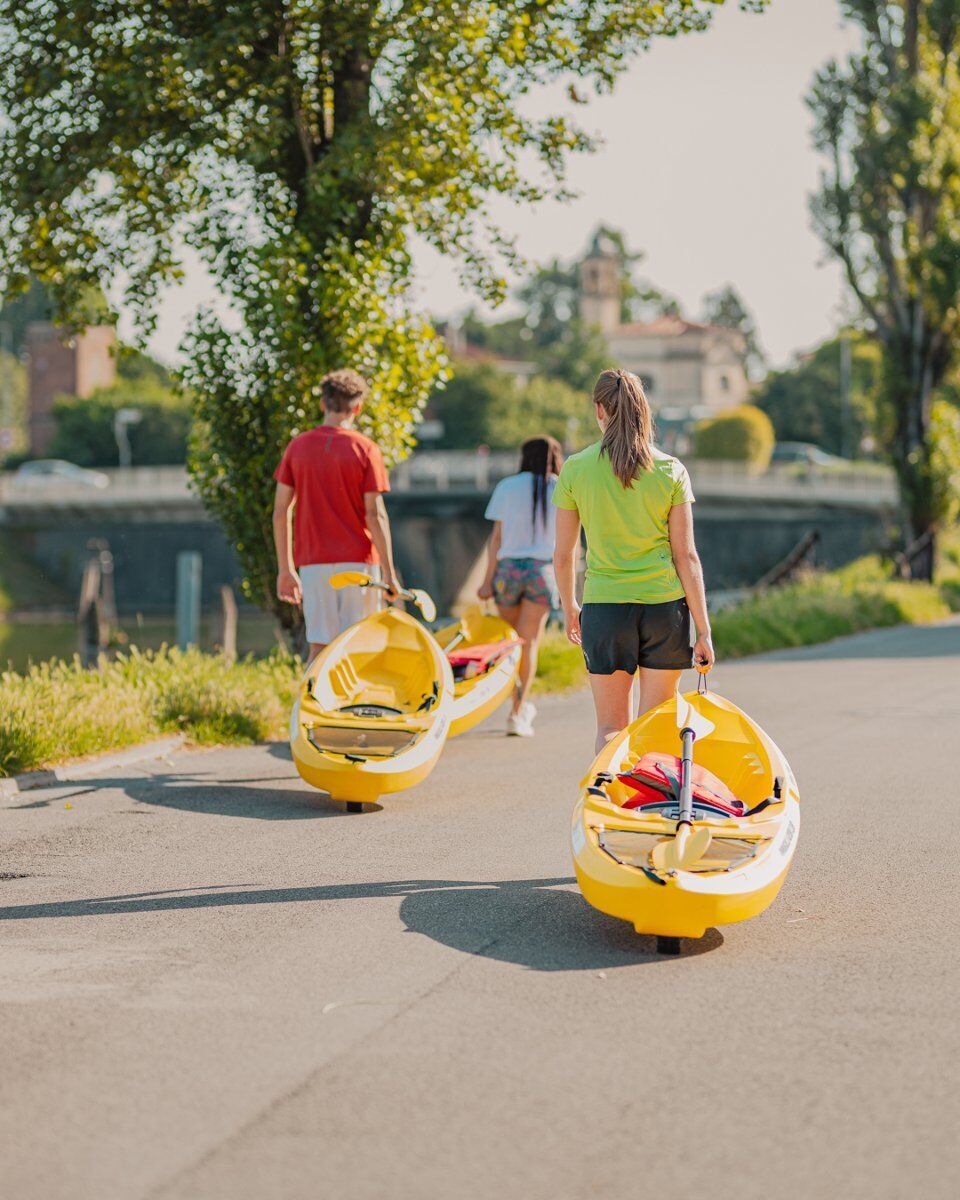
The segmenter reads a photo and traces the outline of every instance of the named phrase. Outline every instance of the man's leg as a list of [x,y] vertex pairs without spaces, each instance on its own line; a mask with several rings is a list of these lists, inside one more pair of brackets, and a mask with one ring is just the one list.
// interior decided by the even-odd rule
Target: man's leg
[[303,566],[299,571],[303,595],[303,610],[306,636],[309,647],[308,666],[336,635],[336,593],[328,581],[332,573],[325,563]]
[[[352,586],[333,592],[336,608],[336,634],[341,633],[359,621],[382,608],[384,594],[379,588]],[[329,569],[331,575],[343,571],[354,571],[363,573],[376,580],[382,578],[379,565],[359,563],[340,563],[331,565]]]

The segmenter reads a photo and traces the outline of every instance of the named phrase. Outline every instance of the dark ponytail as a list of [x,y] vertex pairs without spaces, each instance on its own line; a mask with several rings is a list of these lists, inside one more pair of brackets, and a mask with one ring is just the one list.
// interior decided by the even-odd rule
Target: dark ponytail
[[546,525],[547,505],[547,482],[549,477],[558,475],[563,462],[563,455],[559,442],[548,434],[526,440],[521,448],[520,472],[530,472],[533,476],[532,503],[532,518],[535,529],[539,510],[541,523]]

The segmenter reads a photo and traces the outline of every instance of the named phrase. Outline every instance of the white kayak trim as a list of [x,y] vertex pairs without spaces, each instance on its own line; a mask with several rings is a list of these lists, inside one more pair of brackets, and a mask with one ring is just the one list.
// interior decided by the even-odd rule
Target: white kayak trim
[[496,664],[495,668],[462,695],[454,697],[452,720],[457,721],[470,714],[498,693],[508,678],[513,676],[519,662],[521,647],[518,643]]

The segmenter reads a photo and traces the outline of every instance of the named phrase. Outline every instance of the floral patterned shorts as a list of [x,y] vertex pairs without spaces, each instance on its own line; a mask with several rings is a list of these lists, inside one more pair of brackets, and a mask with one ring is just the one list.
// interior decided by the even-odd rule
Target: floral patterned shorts
[[530,558],[504,558],[499,560],[493,582],[495,602],[502,607],[515,607],[524,599],[554,610],[559,608],[560,604],[552,562]]

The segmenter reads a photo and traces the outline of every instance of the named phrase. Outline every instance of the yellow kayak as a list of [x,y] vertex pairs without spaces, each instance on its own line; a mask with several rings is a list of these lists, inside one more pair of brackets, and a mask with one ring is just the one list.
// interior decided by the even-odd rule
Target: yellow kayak
[[799,791],[789,764],[771,738],[735,705],[717,694],[693,692],[670,700],[640,718],[606,744],[585,776],[573,817],[572,846],[576,876],[586,901],[601,911],[631,923],[638,932],[659,935],[661,952],[678,953],[680,937],[700,938],[709,927],[747,920],[768,908],[782,886],[796,848],[800,824]]
[[453,679],[449,662],[431,634],[401,609],[391,608],[368,616],[341,634],[318,655],[304,676],[291,717],[290,740],[295,767],[306,782],[346,802],[352,812],[386,794],[410,788],[428,776],[441,752],[450,726],[453,701]]
[[434,636],[450,661],[454,680],[454,698],[449,736],[453,737],[473,727],[497,709],[512,692],[516,684],[522,642],[515,630],[498,616],[485,614],[480,608],[475,607],[468,610],[461,619],[437,631]]

